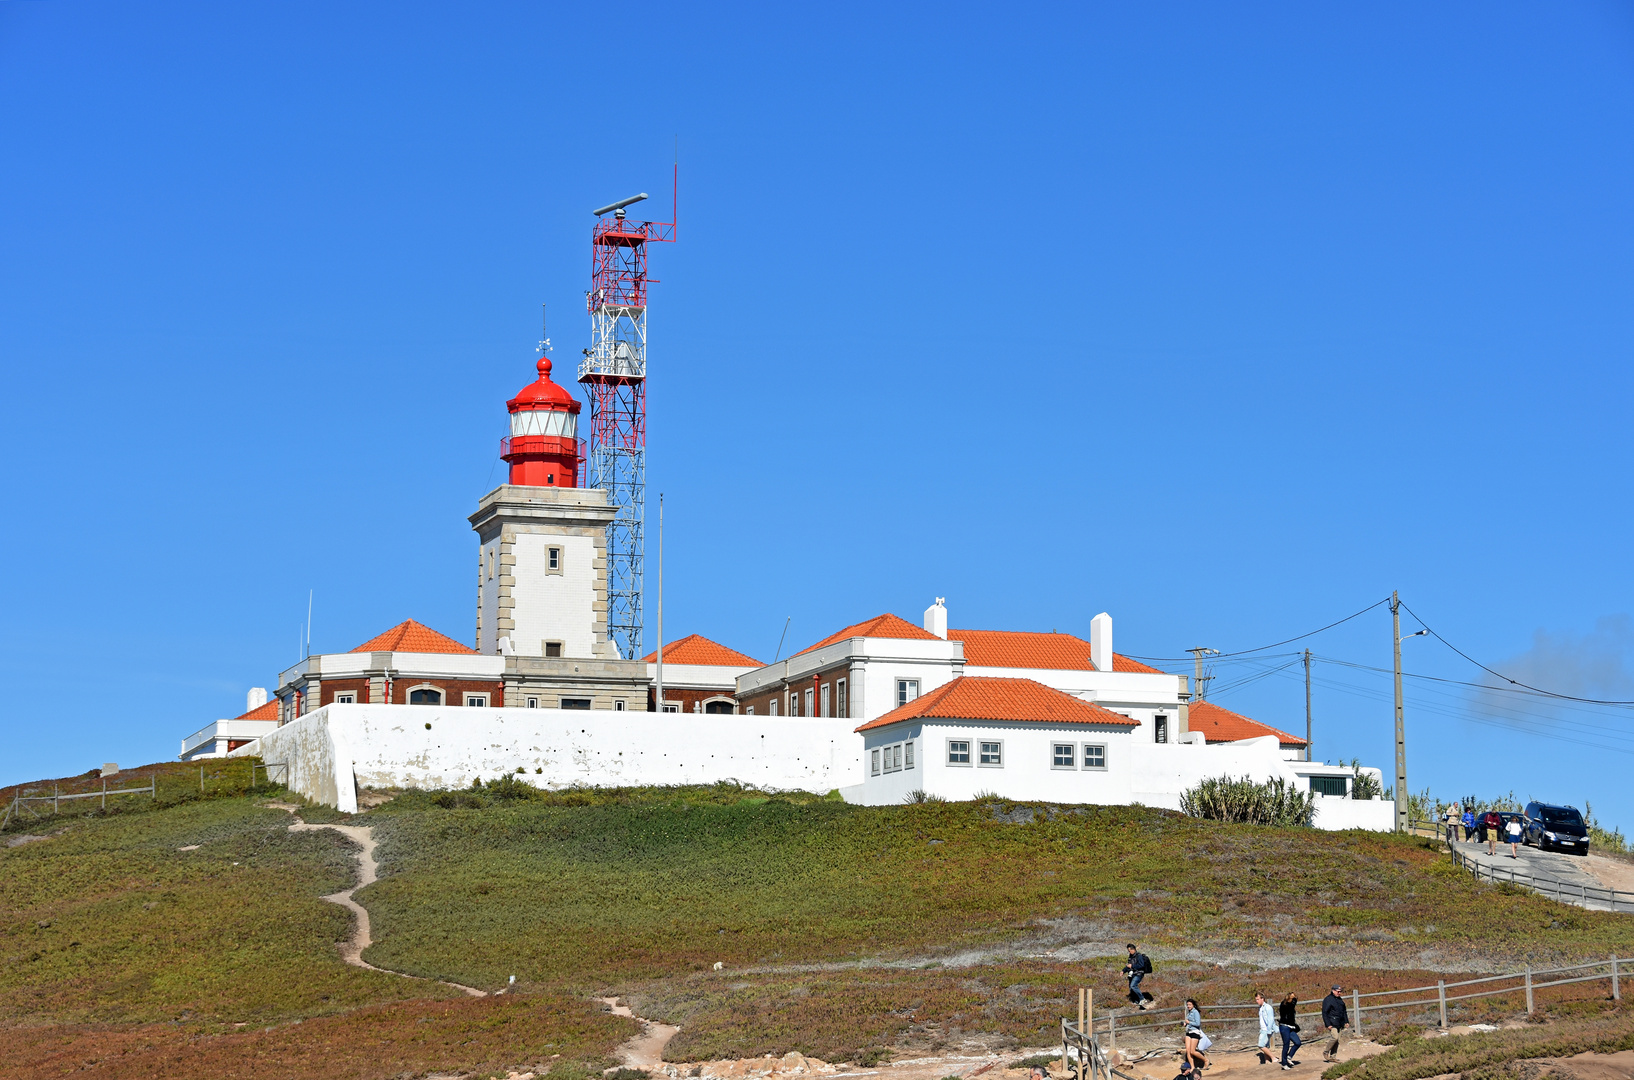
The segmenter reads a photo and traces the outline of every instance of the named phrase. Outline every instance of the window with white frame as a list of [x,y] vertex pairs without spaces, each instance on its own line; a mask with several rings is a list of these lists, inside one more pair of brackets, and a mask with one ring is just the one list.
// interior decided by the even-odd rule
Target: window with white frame
[[334,696],[333,703],[338,704],[352,704],[356,703],[356,696],[355,692],[339,692]]
[[848,683],[846,679],[839,679],[836,683],[836,717],[841,718],[849,718]]
[[779,715],[779,701],[774,697],[768,701],[768,715],[773,716]]
[[1168,717],[1162,714],[1154,715],[1154,739],[1156,743],[1163,744],[1168,743]]
[[814,711],[814,693],[811,688],[807,688],[804,692],[804,715],[809,717],[818,715]]
[[468,707],[488,707],[489,696],[485,693],[472,693],[468,692],[463,694],[464,705]]
[[979,744],[979,753],[978,764],[983,767],[1003,767],[1003,742],[996,740],[981,740]]
[[662,713],[680,713],[680,703],[665,702],[662,707]]
[[947,764],[951,766],[969,766],[971,762],[971,745],[970,740],[958,739],[949,739],[946,744],[947,750]]
[[880,764],[881,750],[877,748],[871,751],[871,775],[877,776],[881,775],[881,768]]
[[530,696],[525,699],[525,708],[540,708],[540,699],[536,696]]
[[817,716],[832,716],[833,714],[828,711],[828,684],[824,682],[823,687],[822,699],[817,710]]
[[613,706],[614,711],[626,711],[626,703],[625,699],[615,699]]
[[1091,744],[1085,743],[1082,749],[1083,768],[1087,770],[1106,770],[1106,748],[1104,744]]
[[1077,757],[1076,750],[1076,744],[1070,743],[1054,743],[1052,747],[1052,768],[1059,769],[1075,769]]
[[904,770],[912,770],[914,767],[914,745],[913,741],[908,741],[904,743]]
[[547,547],[547,568],[551,571],[559,571],[561,568],[561,548],[557,547]]
[[916,679],[898,679],[897,684],[897,705],[902,706],[915,699],[919,696],[920,681]]

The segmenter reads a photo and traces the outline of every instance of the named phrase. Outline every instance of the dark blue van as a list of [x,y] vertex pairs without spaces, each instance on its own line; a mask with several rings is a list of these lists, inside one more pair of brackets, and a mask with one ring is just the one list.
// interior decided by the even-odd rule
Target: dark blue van
[[1557,849],[1570,854],[1587,855],[1589,850],[1588,830],[1580,813],[1574,807],[1531,802],[1526,806],[1524,839],[1527,844],[1543,850]]

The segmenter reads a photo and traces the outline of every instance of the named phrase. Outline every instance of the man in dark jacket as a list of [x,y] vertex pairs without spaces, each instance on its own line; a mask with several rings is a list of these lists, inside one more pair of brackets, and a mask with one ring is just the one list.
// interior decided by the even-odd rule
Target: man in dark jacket
[[1321,1013],[1324,1026],[1332,1040],[1323,1052],[1323,1061],[1336,1062],[1342,1033],[1348,1025],[1348,1012],[1341,994],[1341,985],[1335,984],[1322,1002]]
[[1129,990],[1128,996],[1130,1001],[1144,1011],[1153,996],[1141,990],[1141,980],[1153,971],[1152,963],[1132,942],[1126,945],[1129,958],[1122,971],[1128,980]]

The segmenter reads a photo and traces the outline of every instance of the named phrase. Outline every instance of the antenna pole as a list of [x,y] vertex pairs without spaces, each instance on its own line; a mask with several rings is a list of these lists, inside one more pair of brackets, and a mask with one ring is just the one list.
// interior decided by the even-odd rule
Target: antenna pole
[[1305,649],[1303,658],[1305,674],[1305,687],[1306,723],[1307,733],[1304,760],[1311,761],[1312,729],[1311,663],[1311,650]]
[[663,512],[664,496],[660,491],[659,500],[657,589],[656,606],[656,633],[657,637],[656,666],[656,708],[661,718],[664,704],[663,691],[663,605]]
[[306,625],[305,640],[305,656],[309,658],[310,654],[311,620],[312,616],[313,594],[315,590],[309,588],[309,607]]

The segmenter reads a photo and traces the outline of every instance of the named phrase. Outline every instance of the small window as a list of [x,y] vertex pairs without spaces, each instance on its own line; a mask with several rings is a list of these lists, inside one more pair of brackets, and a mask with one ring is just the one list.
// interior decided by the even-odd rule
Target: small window
[[989,767],[1002,767],[1003,763],[1002,741],[980,741],[979,765]]
[[849,718],[848,686],[845,678],[836,681],[836,717],[841,718]]
[[1347,787],[1346,778],[1342,776],[1311,776],[1310,781],[1310,790],[1321,795],[1343,797],[1347,794]]
[[547,548],[548,569],[552,570],[556,570],[560,569],[561,555],[561,549],[557,547],[551,547]]
[[1106,768],[1106,747],[1101,744],[1085,744],[1083,748],[1083,769],[1103,770]]
[[897,705],[902,706],[915,699],[919,696],[920,680],[900,679],[897,682]]
[[624,699],[615,699],[613,706],[614,711],[626,711],[626,703]]
[[1076,744],[1067,744],[1053,744],[1052,757],[1052,767],[1058,769],[1072,769],[1076,767]]
[[495,563],[495,554],[494,549],[490,548],[487,554],[487,576],[490,580],[494,577]]
[[912,770],[914,767],[914,743],[911,741],[904,743],[904,766],[905,770]]
[[525,708],[540,708],[540,699],[535,696],[528,696],[525,701]]
[[971,764],[971,749],[969,740],[947,740],[947,764],[957,766],[967,766]]
[[1168,716],[1159,714],[1154,717],[1154,738],[1156,743],[1165,744],[1168,742]]
[[[768,701],[768,716],[779,716],[779,701],[774,697]],[[750,712],[754,712],[751,707]]]
[[464,696],[464,704],[468,707],[481,707],[486,708],[488,705],[488,695],[483,693],[466,693]]
[[584,698],[562,698],[560,702],[560,708],[566,710],[587,710],[591,709],[592,703],[592,699]]
[[805,698],[804,703],[804,715],[809,717],[818,715],[814,711],[813,707],[814,703],[814,694],[812,689],[807,688],[804,693]]
[[901,771],[902,767],[902,746],[898,745],[892,748],[893,764],[893,771]]
[[678,703],[665,702],[662,707],[662,713],[678,713],[681,711]]
[[544,656],[547,658],[561,658],[563,654],[563,643],[559,642],[544,642]]
[[820,693],[820,708],[816,715],[826,717],[831,716],[830,707],[830,685],[825,683],[821,686]]
[[339,704],[356,704],[356,696],[355,692],[342,692],[335,695],[332,703]]
[[877,776],[881,774],[880,763],[881,750],[876,749],[871,752],[871,775]]
[[441,690],[434,688],[421,687],[410,690],[408,703],[412,705],[443,705],[443,694]]

